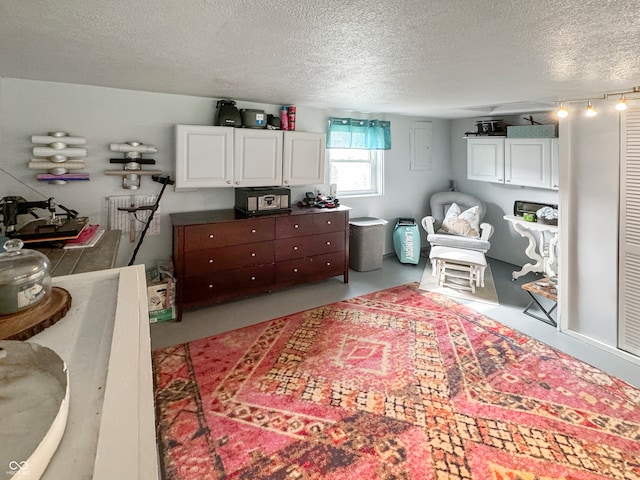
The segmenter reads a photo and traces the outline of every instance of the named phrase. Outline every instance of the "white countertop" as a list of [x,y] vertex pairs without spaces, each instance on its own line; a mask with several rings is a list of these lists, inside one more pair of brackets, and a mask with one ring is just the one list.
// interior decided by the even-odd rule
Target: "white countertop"
[[65,317],[29,340],[51,348],[66,362],[69,372],[70,396],[69,414],[64,435],[42,479],[108,479],[121,478],[158,479],[149,329],[144,265],[135,266],[57,277],[53,277],[53,285],[69,290],[72,297],[71,308]]

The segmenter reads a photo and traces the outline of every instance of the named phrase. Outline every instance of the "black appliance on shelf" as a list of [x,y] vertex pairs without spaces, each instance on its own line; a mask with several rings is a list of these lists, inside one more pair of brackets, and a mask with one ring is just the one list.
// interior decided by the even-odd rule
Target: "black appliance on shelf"
[[236,102],[232,100],[217,100],[216,109],[213,122],[214,126],[222,126],[239,127],[242,125],[242,121],[240,113],[236,106],[235,107]]
[[291,210],[290,193],[290,189],[282,187],[244,187],[235,189],[235,209],[247,215],[257,215],[277,213]]

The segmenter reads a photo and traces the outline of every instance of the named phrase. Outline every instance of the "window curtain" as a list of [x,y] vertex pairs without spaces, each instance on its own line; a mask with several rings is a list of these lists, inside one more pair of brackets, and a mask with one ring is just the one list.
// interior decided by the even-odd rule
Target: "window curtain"
[[330,117],[329,122],[326,143],[326,148],[343,148],[377,150],[387,150],[391,149],[391,142],[390,121],[382,120],[373,120]]

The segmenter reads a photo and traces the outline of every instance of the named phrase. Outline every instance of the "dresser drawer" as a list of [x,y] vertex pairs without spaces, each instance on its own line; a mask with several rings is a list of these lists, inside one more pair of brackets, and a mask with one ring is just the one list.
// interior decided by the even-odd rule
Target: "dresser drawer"
[[260,242],[274,239],[274,218],[263,218],[259,219],[238,220],[231,222],[214,223],[199,225],[191,225],[184,227],[185,233],[185,251],[191,251],[242,244]]
[[347,212],[322,212],[324,213],[312,215],[314,223],[314,231],[320,233],[324,232],[343,231],[348,228],[347,221]]
[[275,262],[292,259],[334,252],[345,250],[345,233],[343,232],[332,232],[323,234],[289,238],[285,239],[279,239],[275,241]]
[[183,289],[185,302],[196,302],[208,299],[214,301],[219,297],[229,297],[229,293],[239,297],[246,294],[269,290],[273,287],[274,277],[274,269],[273,264],[269,265],[263,265],[207,274],[185,278]]
[[294,237],[310,235],[315,233],[315,227],[313,219],[314,214],[308,214],[306,215],[293,215],[280,217],[276,218],[275,235],[277,239],[289,238]]
[[212,272],[222,271],[264,264],[270,264],[274,262],[274,241],[261,242],[202,250],[192,251],[185,253],[185,271],[188,276],[194,276]]
[[336,252],[334,253],[283,261],[275,264],[275,280],[277,285],[282,285],[302,283],[316,279],[329,277],[343,274],[345,269],[345,256],[344,252]]

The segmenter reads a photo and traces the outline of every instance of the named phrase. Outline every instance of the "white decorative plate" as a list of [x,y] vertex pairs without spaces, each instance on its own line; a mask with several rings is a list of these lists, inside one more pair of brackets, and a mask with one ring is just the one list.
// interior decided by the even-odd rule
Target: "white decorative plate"
[[15,341],[0,341],[0,432],[0,474],[4,473],[14,480],[23,479],[35,480],[41,477],[58,446],[66,427],[69,403],[69,384],[67,368],[63,360],[52,350],[34,343]]

